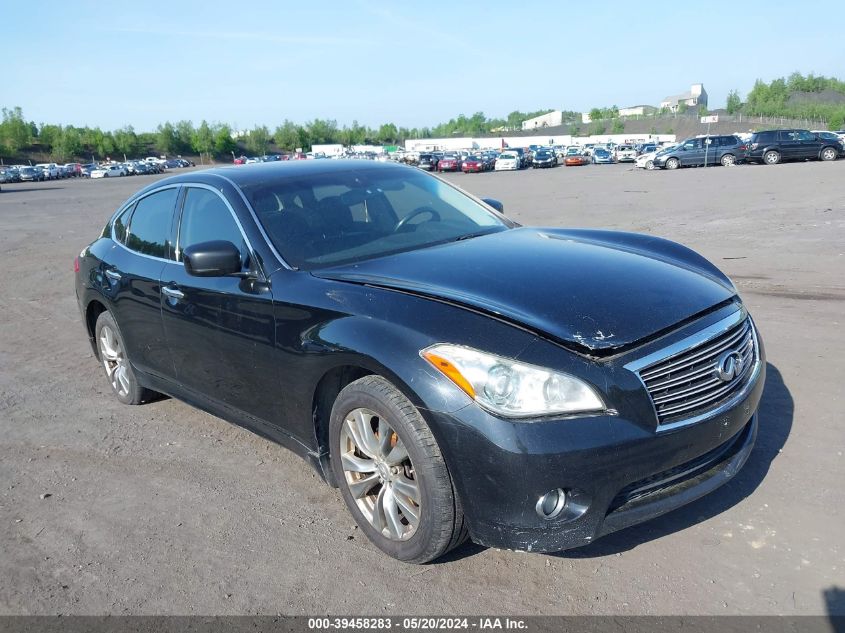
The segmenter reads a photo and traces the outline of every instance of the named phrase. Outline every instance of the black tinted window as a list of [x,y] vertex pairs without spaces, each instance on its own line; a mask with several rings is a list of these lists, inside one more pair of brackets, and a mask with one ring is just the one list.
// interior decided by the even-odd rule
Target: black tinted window
[[765,132],[759,133],[755,135],[755,142],[762,143],[770,143],[774,141],[776,137],[776,132],[771,131],[769,132]]
[[184,202],[179,235],[179,248],[181,252],[189,246],[208,241],[221,240],[232,242],[240,250],[242,258],[247,254],[247,249],[240,231],[229,209],[221,197],[216,193],[206,189],[196,188],[188,188]]
[[131,249],[144,254],[162,258],[168,258],[170,249],[169,238],[173,211],[178,193],[178,188],[170,188],[150,195],[140,200],[136,205],[135,210],[131,217],[126,245]]

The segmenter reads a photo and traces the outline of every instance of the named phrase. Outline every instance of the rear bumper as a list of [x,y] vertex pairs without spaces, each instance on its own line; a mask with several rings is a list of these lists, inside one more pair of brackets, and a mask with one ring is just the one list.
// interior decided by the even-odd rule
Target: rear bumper
[[[664,432],[645,429],[642,422],[609,415],[526,423],[501,421],[473,404],[453,414],[426,412],[433,423],[463,506],[470,533],[476,543],[497,548],[547,552],[587,545],[599,537],[669,512],[713,491],[731,479],[745,463],[752,450],[758,430],[757,410],[765,378],[764,356],[742,398],[729,409],[693,425]],[[559,516],[550,520],[541,518],[534,508],[545,493],[560,488],[567,492],[567,504]]]

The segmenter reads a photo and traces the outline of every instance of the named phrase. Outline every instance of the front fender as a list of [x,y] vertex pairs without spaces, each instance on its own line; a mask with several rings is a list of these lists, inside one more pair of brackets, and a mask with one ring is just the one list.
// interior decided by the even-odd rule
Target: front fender
[[709,260],[688,247],[664,238],[640,233],[587,229],[550,229],[548,232],[569,236],[573,239],[606,245],[616,248],[621,248],[638,254],[667,262],[699,273],[712,279],[734,293],[738,292],[729,278]]

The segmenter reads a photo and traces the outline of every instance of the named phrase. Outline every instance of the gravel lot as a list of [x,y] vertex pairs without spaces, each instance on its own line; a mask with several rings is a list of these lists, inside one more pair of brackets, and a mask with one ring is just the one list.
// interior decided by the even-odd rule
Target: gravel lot
[[322,484],[303,460],[247,432],[172,399],[126,408],[114,399],[86,341],[73,290],[72,258],[96,236],[118,203],[156,177],[4,185],[0,198],[0,250],[4,267],[0,289],[0,614],[617,614],[845,614],[843,386],[845,382],[845,161],[647,173],[617,165],[447,177],[475,194],[502,199],[510,216],[526,224],[603,227],[657,234],[683,242],[713,260],[735,280],[764,337],[770,363],[757,446],[741,475],[715,494],[654,521],[604,538],[589,547],[554,555],[514,553],[466,545],[438,564],[409,567],[379,554],[355,528],[338,493]]

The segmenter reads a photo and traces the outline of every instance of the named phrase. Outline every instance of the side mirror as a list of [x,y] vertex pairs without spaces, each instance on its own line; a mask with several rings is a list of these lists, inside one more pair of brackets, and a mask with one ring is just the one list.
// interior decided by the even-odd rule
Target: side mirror
[[489,198],[482,198],[482,201],[499,212],[504,214],[504,207],[503,203],[495,199]]
[[233,243],[226,241],[207,241],[190,246],[183,250],[182,257],[186,272],[191,276],[206,277],[220,277],[242,272],[241,253]]

